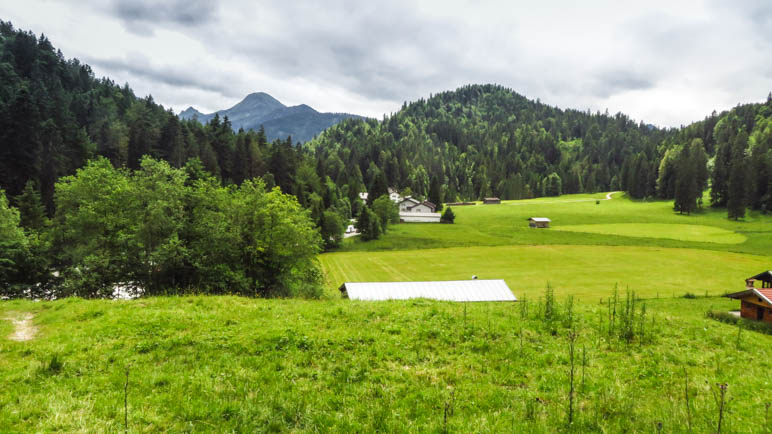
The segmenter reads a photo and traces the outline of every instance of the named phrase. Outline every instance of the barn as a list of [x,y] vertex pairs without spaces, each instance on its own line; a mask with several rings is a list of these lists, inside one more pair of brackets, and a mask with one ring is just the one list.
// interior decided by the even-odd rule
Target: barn
[[532,228],[549,228],[551,220],[549,218],[543,217],[533,217],[529,219],[529,226]]
[[[727,297],[741,300],[740,312],[740,316],[744,318],[772,323],[772,271],[766,271],[746,279],[746,290],[726,295]],[[760,287],[756,287],[755,282],[761,282]]]
[[347,282],[342,284],[339,289],[343,297],[353,300],[401,300],[419,298],[447,301],[466,302],[489,301],[518,301],[504,281],[505,280],[478,280],[445,281],[405,282]]

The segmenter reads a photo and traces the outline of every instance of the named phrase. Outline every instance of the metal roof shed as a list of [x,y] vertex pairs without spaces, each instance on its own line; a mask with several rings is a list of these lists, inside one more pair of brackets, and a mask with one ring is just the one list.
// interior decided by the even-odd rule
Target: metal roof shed
[[343,296],[353,300],[402,300],[416,298],[423,298],[446,301],[468,302],[481,301],[518,301],[504,281],[505,280],[465,280],[461,281],[437,281],[415,282],[345,282],[339,289]]

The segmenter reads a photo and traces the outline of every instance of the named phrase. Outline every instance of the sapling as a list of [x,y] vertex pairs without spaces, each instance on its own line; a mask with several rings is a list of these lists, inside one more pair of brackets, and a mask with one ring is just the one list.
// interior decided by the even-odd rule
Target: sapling
[[125,432],[128,432],[128,417],[127,396],[127,392],[129,383],[130,365],[128,365],[125,372],[124,395],[124,424]]
[[574,410],[574,383],[575,361],[574,353],[575,343],[577,335],[575,331],[570,331],[568,336],[569,340],[569,359],[570,363],[569,380],[569,402],[568,423],[569,427],[573,422]]
[[718,418],[717,427],[717,434],[721,434],[722,430],[722,426],[724,414],[726,407],[726,395],[728,387],[728,383],[717,383],[716,385],[718,389],[718,396],[713,390],[714,397],[717,403]]
[[691,411],[689,396],[688,372],[684,367],[685,390],[684,388],[685,395],[685,399],[687,416],[687,424],[689,432],[692,432]]

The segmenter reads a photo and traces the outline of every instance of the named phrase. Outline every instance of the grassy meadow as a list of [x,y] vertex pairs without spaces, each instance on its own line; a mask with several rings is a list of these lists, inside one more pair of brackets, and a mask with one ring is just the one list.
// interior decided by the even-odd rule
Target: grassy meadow
[[[621,288],[630,287],[643,297],[678,296],[688,293],[718,295],[742,289],[744,278],[772,267],[772,217],[750,212],[744,221],[727,220],[725,210],[704,209],[691,215],[681,215],[672,211],[672,201],[645,202],[629,200],[620,193],[614,193],[611,200],[603,200],[607,193],[591,195],[574,195],[518,201],[505,201],[500,205],[455,206],[456,223],[452,225],[402,224],[390,227],[386,236],[376,241],[363,242],[355,237],[347,239],[342,251],[319,256],[326,271],[328,294],[336,297],[336,288],[345,281],[380,281],[469,279],[473,274],[482,279],[505,279],[516,295],[535,295],[549,282],[559,294],[573,294],[582,299],[593,300],[606,295],[617,283]],[[528,217],[548,217],[553,221],[550,229],[533,229],[528,226]]]
[[[606,193],[590,195],[573,195],[517,201],[503,201],[501,205],[452,206],[456,219],[454,225],[401,224],[389,227],[388,235],[378,240],[365,243],[355,237],[346,240],[343,251],[411,250],[452,247],[518,245],[624,245],[703,249],[772,256],[772,215],[762,215],[757,212],[749,212],[745,219],[734,221],[726,218],[726,210],[707,207],[691,215],[683,215],[673,212],[673,201],[642,202],[628,199],[622,192],[613,193],[611,200],[604,200]],[[549,217],[553,222],[550,230],[535,230],[528,227],[529,217]],[[697,226],[697,230],[688,230],[688,226]]]
[[[608,201],[605,194],[568,196],[453,208],[457,216],[455,225],[402,224],[391,227],[382,239],[366,243],[351,237],[340,251],[320,255],[328,287],[322,300],[267,300],[232,297],[161,297],[133,300],[0,301],[0,432],[58,431],[73,432],[475,432],[717,432],[759,432],[772,432],[772,336],[706,318],[706,311],[738,309],[739,303],[719,296],[742,288],[744,278],[772,267],[772,217],[753,214],[738,222],[727,220],[723,211],[709,209],[686,217],[672,212],[672,202],[632,202],[618,193]],[[336,288],[344,281],[379,281],[467,279],[471,276],[505,279],[521,303],[453,303],[422,300],[375,302],[342,300]],[[10,340],[13,318],[33,313],[34,338],[21,342]],[[528,216],[550,217],[554,223],[551,229],[528,229]],[[726,384],[723,411],[720,385]]]
[[[718,422],[717,383],[728,383],[723,432],[764,432],[764,414],[772,384],[772,337],[703,318],[705,310],[733,308],[735,304],[723,298],[669,299],[650,300],[634,308],[632,339],[623,338],[623,301],[617,305],[616,325],[612,328],[608,301],[573,305],[570,315],[566,301],[557,296],[549,321],[545,318],[546,302],[509,303],[381,302],[262,300],[232,297],[162,297],[130,301],[68,299],[50,302],[11,301],[0,304],[0,316],[33,311],[39,336],[25,343],[0,339],[0,432],[39,431],[89,432],[122,431],[127,419],[129,432],[512,432],[654,432],[660,423],[664,432],[687,432],[689,423],[694,432],[714,432]],[[571,329],[575,330],[573,420],[569,426]]]

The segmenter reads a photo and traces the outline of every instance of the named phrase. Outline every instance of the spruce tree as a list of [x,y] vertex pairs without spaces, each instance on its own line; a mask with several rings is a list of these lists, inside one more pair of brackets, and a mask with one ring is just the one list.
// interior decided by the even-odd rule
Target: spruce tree
[[728,193],[727,205],[728,217],[736,220],[745,216],[747,195],[747,165],[745,155],[745,144],[747,144],[747,133],[741,131],[736,137],[733,146],[732,158],[729,166]]
[[20,225],[27,230],[38,231],[42,229],[45,225],[47,220],[46,215],[45,208],[42,202],[41,196],[35,185],[34,181],[30,180],[26,184],[23,191],[16,199],[16,204],[20,214]]
[[441,193],[441,185],[438,177],[435,176],[431,179],[429,192],[428,196],[428,200],[436,205],[436,211],[441,212],[443,207]]
[[690,214],[696,207],[696,203],[698,192],[698,188],[696,174],[696,163],[692,157],[690,146],[685,146],[681,151],[676,161],[676,176],[675,189],[674,208],[682,214],[685,213]]

